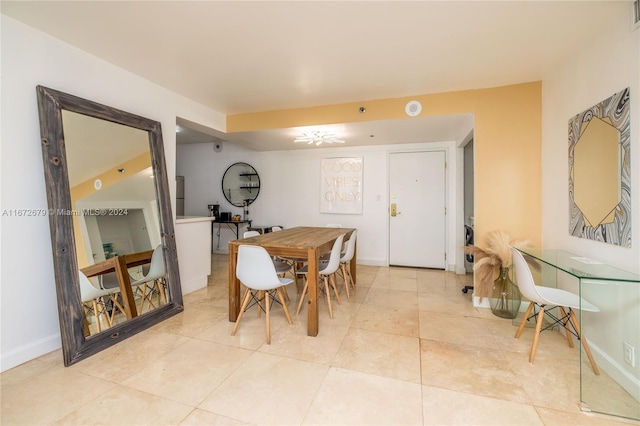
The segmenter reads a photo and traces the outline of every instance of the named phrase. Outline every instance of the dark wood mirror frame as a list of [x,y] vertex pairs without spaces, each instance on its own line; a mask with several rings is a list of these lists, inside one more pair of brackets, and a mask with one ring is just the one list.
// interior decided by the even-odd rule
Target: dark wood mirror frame
[[[38,85],[37,94],[46,189],[48,203],[51,238],[64,363],[67,367],[184,310],[179,274],[174,231],[161,127],[159,122]],[[152,165],[155,177],[161,239],[164,248],[167,275],[166,279],[171,297],[168,303],[149,312],[114,326],[99,334],[86,339],[84,331],[84,317],[79,286],[78,266],[72,215],[62,213],[72,211],[62,116],[62,109],[143,130],[148,131]]]

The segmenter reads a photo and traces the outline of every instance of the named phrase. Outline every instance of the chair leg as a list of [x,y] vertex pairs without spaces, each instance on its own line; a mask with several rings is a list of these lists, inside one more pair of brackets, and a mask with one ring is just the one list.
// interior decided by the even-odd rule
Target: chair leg
[[305,296],[308,289],[308,280],[305,279],[305,285],[304,285],[302,294],[300,297],[300,299],[296,313],[296,315],[298,315],[301,309],[302,305],[304,301]]
[[349,264],[345,264],[345,267],[347,271],[352,288],[356,289],[356,284],[351,273]]
[[330,294],[328,284],[328,278],[329,277],[325,276],[323,278],[326,296],[327,301],[330,315],[330,316],[333,320],[332,304],[331,306]]
[[518,329],[516,333],[515,337],[517,340],[520,336],[527,321],[532,310],[534,306],[534,302],[530,302],[530,303],[526,311]]
[[[280,288],[282,288],[282,292],[284,296],[284,298],[288,303],[290,300],[286,287],[285,288],[284,286]],[[286,274],[283,274],[283,278],[284,276]]]
[[347,298],[348,299],[350,298],[349,289],[349,283],[345,265],[341,263],[340,266],[340,268],[342,272],[343,281],[346,292]]
[[[341,305],[341,300],[338,293],[335,280],[335,274],[331,274],[329,277],[330,282],[339,305]],[[329,297],[329,293],[327,291],[327,297]]]
[[582,335],[578,320],[573,310],[569,308],[570,319],[575,329],[580,337],[580,340],[584,348],[590,363],[596,375],[600,375],[599,370],[592,355],[588,344],[586,338]]
[[265,297],[265,292],[261,290],[259,291],[258,292],[258,300],[257,304],[259,308],[257,312],[257,317],[260,317],[263,309],[262,306],[262,301],[268,302],[268,301]]
[[289,323],[289,324],[293,324],[287,305],[284,300],[283,296],[283,292],[280,290],[283,289],[284,291],[284,287],[283,287],[275,289],[280,300],[284,310],[285,314],[286,317]]
[[562,322],[568,342],[570,348],[573,348],[574,346],[571,335],[571,333],[568,327],[568,324],[570,320],[570,316],[567,315],[565,310],[564,307],[559,306],[559,309],[562,315]]
[[251,296],[251,290],[247,289],[245,293],[245,296],[238,316],[236,320],[236,322],[232,330],[231,335],[234,336],[237,330],[240,320],[242,317],[246,308]]
[[545,309],[542,305],[539,312],[537,316],[535,333],[534,336],[530,353],[529,362],[532,363],[534,362],[535,354],[540,334],[541,328],[542,323],[544,319],[544,313]]
[[264,294],[266,323],[266,342],[269,346],[270,344],[271,339],[270,332],[270,300],[269,293],[270,292],[266,291],[261,292]]
[[100,314],[98,310],[98,306],[96,300],[94,300],[96,299],[92,300],[92,306],[95,318],[96,318],[97,331],[101,333]]
[[109,295],[111,302],[112,300],[113,308],[112,313],[110,321],[112,326],[115,316],[116,312],[116,308],[124,315],[126,315],[125,312],[124,308],[122,306],[118,301],[116,296],[112,295]]

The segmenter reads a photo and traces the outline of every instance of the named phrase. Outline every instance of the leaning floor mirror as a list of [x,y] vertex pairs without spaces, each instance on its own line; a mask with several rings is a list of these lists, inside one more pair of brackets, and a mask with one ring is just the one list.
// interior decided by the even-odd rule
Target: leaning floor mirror
[[159,122],[38,85],[37,93],[44,167],[64,364],[69,366],[182,311],[183,307],[161,127]]

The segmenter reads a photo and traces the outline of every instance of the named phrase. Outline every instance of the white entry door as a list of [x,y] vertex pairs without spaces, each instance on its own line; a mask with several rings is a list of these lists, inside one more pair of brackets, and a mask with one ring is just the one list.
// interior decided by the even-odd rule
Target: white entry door
[[421,267],[444,269],[446,264],[445,230],[446,226],[445,197],[446,191],[445,168],[445,151],[440,151],[396,153],[390,154],[390,206],[389,210],[390,230],[390,265]]

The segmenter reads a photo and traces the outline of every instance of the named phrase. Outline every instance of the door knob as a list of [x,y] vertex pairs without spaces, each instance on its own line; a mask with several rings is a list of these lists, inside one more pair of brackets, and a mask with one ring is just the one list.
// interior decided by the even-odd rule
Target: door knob
[[394,217],[397,215],[397,207],[396,203],[393,203],[392,202],[390,212],[391,210],[391,216]]

